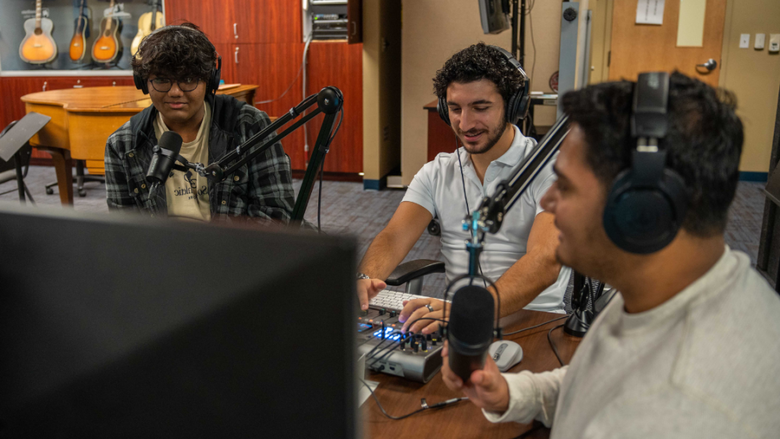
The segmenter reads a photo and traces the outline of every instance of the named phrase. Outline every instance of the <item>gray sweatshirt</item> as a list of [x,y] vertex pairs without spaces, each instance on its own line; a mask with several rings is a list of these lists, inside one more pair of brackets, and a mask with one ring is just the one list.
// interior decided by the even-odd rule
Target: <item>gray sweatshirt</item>
[[504,374],[510,388],[510,406],[504,414],[483,412],[491,422],[515,421],[526,423],[536,418],[552,428],[552,438],[780,438],[780,297],[750,265],[749,257],[727,247],[722,257],[707,273],[668,301],[646,312],[631,314],[625,312],[622,297],[618,294],[595,322],[578,348],[569,366],[539,374],[526,371],[516,374]]

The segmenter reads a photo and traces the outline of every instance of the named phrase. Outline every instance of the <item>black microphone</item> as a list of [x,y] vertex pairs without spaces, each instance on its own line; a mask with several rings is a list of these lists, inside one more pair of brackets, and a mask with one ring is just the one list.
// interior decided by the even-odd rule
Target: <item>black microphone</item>
[[468,285],[458,290],[454,295],[450,309],[450,316],[447,331],[447,338],[449,345],[449,368],[465,382],[468,381],[472,372],[483,368],[489,347],[493,340],[494,322],[494,299],[491,293],[484,288],[474,285]]
[[164,183],[168,177],[178,157],[182,143],[182,137],[178,134],[172,131],[166,131],[159,139],[158,144],[155,148],[146,177],[149,182],[155,185],[159,185]]

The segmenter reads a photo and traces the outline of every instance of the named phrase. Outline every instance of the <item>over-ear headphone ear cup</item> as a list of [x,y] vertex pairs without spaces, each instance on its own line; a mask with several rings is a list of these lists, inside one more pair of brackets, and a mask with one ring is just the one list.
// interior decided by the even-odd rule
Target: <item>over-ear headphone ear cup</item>
[[146,81],[141,77],[138,75],[134,74],[133,76],[134,82],[136,89],[141,90],[145,95],[149,93]]
[[209,92],[213,95],[215,95],[218,89],[220,84],[221,68],[221,58],[222,57],[218,56],[216,62],[217,63],[215,69],[213,69],[209,84]]
[[615,245],[627,252],[638,254],[650,254],[662,249],[674,239],[684,219],[687,205],[684,182],[680,176],[669,169],[665,169],[663,178],[656,187],[640,186],[635,184],[630,170],[623,171],[615,180],[608,195],[603,217],[603,225],[607,235]]
[[449,127],[451,124],[448,113],[448,109],[447,104],[445,98],[439,98],[437,104],[437,110],[440,117]]
[[506,106],[506,117],[508,122],[515,125],[519,122],[520,118],[520,105],[519,90],[518,93],[513,94]]

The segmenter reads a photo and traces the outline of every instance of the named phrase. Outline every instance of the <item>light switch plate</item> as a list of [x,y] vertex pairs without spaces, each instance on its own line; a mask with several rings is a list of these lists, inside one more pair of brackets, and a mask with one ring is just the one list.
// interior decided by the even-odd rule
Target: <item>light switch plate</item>
[[750,44],[750,34],[740,34],[740,39],[739,48],[749,48]]
[[769,39],[769,49],[768,49],[770,53],[776,53],[780,52],[780,34],[770,34]]
[[756,34],[754,44],[754,49],[758,50],[762,50],[764,49],[765,41],[765,34],[761,33],[762,34]]

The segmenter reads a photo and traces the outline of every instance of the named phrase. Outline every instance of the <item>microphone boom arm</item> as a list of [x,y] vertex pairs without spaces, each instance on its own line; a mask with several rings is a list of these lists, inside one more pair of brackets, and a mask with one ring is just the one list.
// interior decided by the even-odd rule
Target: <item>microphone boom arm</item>
[[564,115],[553,126],[540,142],[507,179],[502,181],[497,185],[493,195],[483,198],[479,206],[464,221],[463,227],[465,231],[471,231],[472,237],[469,245],[477,245],[484,241],[485,233],[494,234],[498,232],[506,214],[530,185],[543,168],[558,151],[561,144],[569,131],[568,124],[568,117]]
[[[306,172],[301,189],[307,191],[304,197],[298,197],[291,220],[301,220],[310,196],[312,188],[306,185],[315,177],[316,171],[329,149],[337,114],[343,108],[343,95],[337,87],[327,86],[318,93],[309,96],[297,105],[256,134],[212,164],[206,166],[200,163],[190,163],[179,155],[177,160],[184,165],[174,165],[174,169],[181,170],[194,169],[198,174],[216,182],[222,181],[245,164],[266,151],[277,142],[284,138],[321,113],[325,114],[316,142],[309,160],[309,168],[314,167],[314,172]],[[268,138],[267,137],[286,124],[295,119],[316,103],[318,107],[280,133]]]

